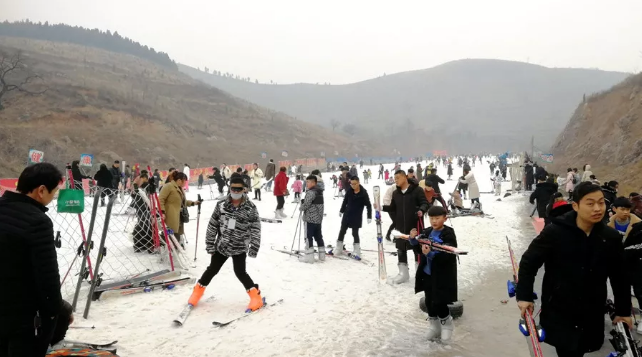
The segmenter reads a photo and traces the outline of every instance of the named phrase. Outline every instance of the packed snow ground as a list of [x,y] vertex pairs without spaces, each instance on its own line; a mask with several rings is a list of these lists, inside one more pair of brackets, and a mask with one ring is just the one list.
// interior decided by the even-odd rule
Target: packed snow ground
[[[293,243],[298,215],[296,211],[293,219],[287,218],[281,223],[262,223],[261,249],[256,259],[248,259],[247,271],[260,288],[269,303],[283,298],[284,302],[223,328],[212,327],[212,320],[225,321],[242,314],[250,299],[233,272],[230,260],[208,287],[203,298],[183,327],[173,327],[172,321],[185,305],[191,291],[191,286],[179,286],[173,290],[134,295],[93,302],[88,321],[78,315],[75,324],[81,326],[96,325],[96,330],[71,329],[67,337],[71,339],[100,342],[118,340],[119,356],[420,356],[441,351],[447,355],[453,347],[426,342],[426,315],[419,310],[418,301],[422,294],[414,295],[414,273],[411,265],[411,282],[396,286],[379,283],[376,252],[363,252],[363,258],[374,263],[372,267],[353,260],[346,261],[329,257],[324,263],[305,264],[290,256],[271,249],[289,249]],[[482,193],[481,200],[485,212],[495,218],[461,217],[446,222],[455,229],[459,246],[470,251],[469,255],[461,257],[458,274],[460,300],[465,301],[485,280],[486,272],[502,267],[510,273],[505,236],[511,237],[516,252],[523,251],[522,241],[523,221],[516,214],[516,207],[525,200],[520,194],[498,200],[495,195]],[[339,211],[341,198],[333,199],[332,173],[322,173],[326,188],[323,230],[325,243],[335,245],[340,225]],[[216,201],[204,201],[200,223],[197,267],[188,272],[197,279],[208,265],[210,256],[205,252],[204,235]],[[375,222],[367,224],[364,211],[363,227],[360,232],[362,249],[377,249]],[[492,192],[489,165],[485,162],[472,168],[481,192]],[[254,201],[262,217],[273,218],[276,200],[273,194],[263,191],[263,201]],[[186,227],[189,254],[194,255],[196,222],[192,221]],[[453,190],[462,170],[455,165],[453,179],[440,186],[445,195]],[[389,277],[397,274],[397,257],[386,254],[386,264]],[[372,186],[379,185],[383,193],[388,188],[382,180],[373,179],[367,184],[361,183],[372,197]],[[187,198],[195,198],[198,192],[205,198],[211,197],[208,185],[201,190],[191,187]],[[292,195],[286,199],[285,213],[291,216],[295,208]],[[387,213],[382,213],[384,235],[390,223]],[[452,346],[466,341],[455,331]],[[352,237],[349,231],[345,239],[348,249],[352,249]],[[446,167],[438,166],[438,174],[446,180]],[[394,244],[385,242],[385,251],[394,251]],[[365,166],[359,172],[370,167],[376,178],[378,166]],[[456,324],[466,323],[466,311]],[[510,186],[510,182],[504,182],[502,196]],[[407,169],[414,164],[404,162],[401,169]],[[197,217],[195,208],[190,215]],[[461,355],[452,350],[453,357]]]

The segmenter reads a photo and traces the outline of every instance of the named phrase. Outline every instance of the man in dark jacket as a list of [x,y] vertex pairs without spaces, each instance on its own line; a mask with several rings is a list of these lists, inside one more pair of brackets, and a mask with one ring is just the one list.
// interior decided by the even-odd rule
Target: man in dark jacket
[[[406,173],[402,170],[398,170],[394,176],[397,189],[393,192],[391,204],[383,207],[384,211],[391,212],[395,215],[395,229],[404,234],[409,234],[412,229],[417,229],[419,221],[421,220],[421,227],[423,227],[423,218],[424,214],[428,209],[428,204],[426,197],[422,188],[409,182]],[[395,242],[398,253],[398,262],[399,274],[390,281],[395,284],[400,284],[409,281],[409,272],[407,251],[413,248],[406,240],[396,239]]]
[[604,196],[599,186],[585,181],[577,186],[574,192],[573,211],[553,220],[552,224],[546,226],[537,237],[533,240],[520,261],[516,297],[523,317],[526,310],[534,311],[533,296],[535,276],[541,266],[545,265],[542,292],[541,324],[546,333],[545,342],[556,347],[558,356],[582,356],[586,353],[600,349],[604,339],[604,308],[607,297],[606,280],[610,280],[614,296],[616,313],[613,322],[625,322],[632,327],[630,290],[624,264],[624,253],[621,235],[601,222],[605,212]]
[[266,192],[270,192],[272,189],[272,184],[275,177],[275,164],[273,160],[274,159],[270,159],[268,164],[266,165],[265,174],[266,183],[264,184],[266,188]]
[[535,190],[531,194],[529,200],[531,204],[535,204],[535,201],[537,201],[537,210],[539,218],[546,218],[547,206],[553,194],[558,191],[558,184],[549,182],[545,182],[546,176],[538,178],[539,182],[537,184]]
[[362,225],[364,208],[367,208],[367,217],[368,223],[371,223],[372,217],[372,208],[368,192],[360,185],[359,178],[355,176],[350,179],[350,185],[346,192],[340,211],[340,216],[342,216],[342,221],[336,248],[333,252],[336,255],[343,255],[343,241],[348,228],[352,228],[352,234],[354,239],[353,250],[353,255],[361,257],[359,230]]
[[71,170],[74,183],[74,188],[79,190],[83,190],[82,184],[82,180],[85,179],[91,179],[91,177],[83,174],[82,173],[79,167],[80,160],[74,160],[72,163]]
[[439,184],[445,184],[445,181],[437,175],[437,169],[433,168],[430,173],[426,178],[426,181],[431,182],[434,190],[437,194],[441,194]]
[[115,160],[113,165],[110,169],[110,173],[112,174],[112,187],[114,190],[118,190],[121,179],[120,164],[119,160]]
[[40,163],[28,167],[22,172],[18,181],[17,193],[7,191],[0,199],[0,269],[3,273],[3,286],[11,288],[11,292],[4,291],[0,296],[0,356],[44,356],[51,341],[62,306],[59,270],[54,242],[53,223],[46,214],[46,206],[53,200],[63,176],[57,168],[48,163]]
[[534,178],[533,167],[530,162],[528,162],[524,165],[525,175],[525,181],[526,187],[524,188],[528,191],[532,191],[532,187],[534,182]]

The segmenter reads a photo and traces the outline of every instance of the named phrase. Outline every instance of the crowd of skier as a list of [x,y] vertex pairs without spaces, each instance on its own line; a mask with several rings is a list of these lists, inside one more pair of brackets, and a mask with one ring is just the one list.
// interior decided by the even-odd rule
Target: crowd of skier
[[[218,186],[219,197],[205,234],[206,251],[211,255],[210,264],[197,282],[187,302],[191,307],[197,306],[206,288],[228,259],[232,259],[234,273],[249,295],[249,311],[256,311],[264,305],[259,286],[246,271],[246,258],[256,258],[260,248],[262,219],[254,202],[263,200],[262,193],[272,192],[276,202],[274,220],[287,218],[284,212],[285,198],[292,196],[305,232],[305,250],[297,253],[303,263],[323,262],[328,254],[338,257],[361,257],[360,231],[364,220],[371,225],[374,210],[387,212],[391,222],[384,239],[395,243],[398,273],[387,280],[391,285],[403,284],[410,280],[409,250],[413,255],[416,292],[424,292],[428,317],[428,338],[449,342],[455,328],[448,305],[457,301],[457,260],[454,254],[432,249],[422,238],[439,245],[457,247],[456,231],[445,224],[447,218],[460,214],[483,215],[479,186],[471,169],[483,160],[480,156],[428,159],[423,167],[420,161],[404,170],[398,162],[391,173],[379,164],[378,177],[388,185],[380,202],[371,200],[371,195],[361,183],[372,176],[370,169],[363,170],[360,179],[358,165],[339,164],[339,176],[333,175],[333,199],[343,199],[338,214],[341,218],[335,246],[327,252],[323,232],[325,182],[319,169],[305,176],[302,167],[277,167],[271,159],[263,171],[256,163],[249,172],[240,168],[233,174],[227,165],[215,167],[210,177]],[[606,280],[610,281],[615,304],[614,322],[621,321],[632,327],[630,290],[642,302],[642,210],[642,196],[635,192],[618,197],[619,182],[612,180],[600,185],[588,164],[580,172],[570,167],[565,175],[554,175],[528,160],[524,163],[523,188],[531,192],[529,199],[545,226],[523,255],[519,264],[518,305],[523,315],[534,308],[535,277],[541,265],[546,265],[542,294],[541,324],[547,334],[546,342],[556,347],[558,356],[580,356],[600,348],[603,342],[604,305],[607,299]],[[52,164],[41,163],[27,167],[20,176],[16,192],[7,192],[0,200],[0,262],[8,273],[5,283],[18,287],[15,294],[0,294],[0,319],[12,322],[0,324],[0,356],[44,355],[49,345],[62,339],[74,317],[61,297],[52,222],[45,213],[64,176]],[[133,232],[134,251],[152,253],[150,220],[149,194],[159,192],[161,218],[181,243],[188,207],[203,203],[186,199],[189,179],[189,165],[182,172],[171,168],[164,182],[157,170],[122,170],[117,160],[109,170],[103,163],[94,177],[104,197],[114,196],[127,180],[131,180],[131,205],[138,219]],[[506,180],[508,164],[488,159],[494,195],[501,196],[501,182]],[[454,175],[453,161],[461,170],[455,189],[447,200],[441,187],[446,181],[438,175],[438,166],[445,167],[448,180]],[[80,188],[82,178],[90,178],[80,171],[76,161],[70,166],[75,186]],[[352,251],[346,249],[345,236],[350,229],[352,237]],[[471,200],[471,208],[464,207],[462,198]],[[198,181],[199,188],[203,186],[203,176]]]

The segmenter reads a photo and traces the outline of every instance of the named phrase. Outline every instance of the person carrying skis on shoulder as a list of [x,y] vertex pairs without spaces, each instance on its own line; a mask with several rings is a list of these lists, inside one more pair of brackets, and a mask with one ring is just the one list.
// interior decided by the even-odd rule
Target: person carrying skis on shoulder
[[588,182],[578,184],[574,192],[573,211],[553,220],[552,224],[547,225],[530,244],[520,261],[516,298],[523,318],[528,309],[532,314],[534,309],[533,298],[535,278],[540,268],[545,264],[541,302],[542,300],[540,323],[546,334],[545,342],[555,347],[558,356],[582,356],[586,353],[599,350],[604,342],[604,320],[605,302],[607,298],[607,278],[610,282],[615,300],[615,315],[612,323],[623,322],[632,327],[630,288],[624,261],[624,252],[621,236],[602,222],[605,212],[604,194],[599,187]]
[[306,223],[306,248],[305,255],[302,259],[303,262],[310,263],[314,263],[314,251],[313,240],[317,240],[318,254],[319,261],[325,261],[326,252],[322,234],[322,224],[324,213],[324,204],[323,189],[317,185],[317,175],[312,174],[306,178],[306,192],[305,199],[301,200],[301,204],[300,211],[303,212],[302,221]]
[[371,224],[372,218],[372,207],[368,193],[365,188],[360,185],[359,177],[355,176],[350,179],[350,186],[346,191],[339,215],[342,219],[341,226],[337,242],[336,247],[333,251],[334,255],[344,255],[344,238],[348,228],[352,228],[352,234],[354,239],[353,250],[353,255],[361,257],[359,230],[362,225],[364,208],[367,208],[367,222]]
[[[409,234],[413,228],[417,228],[420,220],[423,222],[423,217],[428,208],[428,204],[426,197],[422,188],[409,182],[406,173],[402,170],[395,172],[395,179],[396,189],[393,193],[391,203],[388,207],[382,207],[385,212],[392,212],[395,216],[394,220],[396,229],[403,234]],[[411,249],[410,243],[406,240],[396,238],[395,242],[397,253],[399,274],[390,280],[391,284],[400,284],[409,281],[409,277],[408,256],[407,251]]]
[[250,298],[248,309],[254,311],[262,307],[263,303],[259,287],[246,272],[246,257],[256,258],[260,248],[261,240],[261,227],[258,210],[244,193],[246,187],[242,178],[236,175],[230,179],[230,192],[226,199],[217,203],[207,228],[206,237],[206,250],[211,256],[211,262],[195,286],[188,301],[191,305],[196,306],[213,278],[217,275],[227,259],[231,257],[235,274],[246,290]]

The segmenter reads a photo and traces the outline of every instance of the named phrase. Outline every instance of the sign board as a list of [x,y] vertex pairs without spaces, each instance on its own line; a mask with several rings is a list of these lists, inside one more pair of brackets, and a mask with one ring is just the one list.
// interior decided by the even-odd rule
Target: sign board
[[287,157],[288,156],[288,152],[284,150],[282,152],[282,156],[285,157]]
[[94,156],[91,154],[81,154],[80,159],[80,166],[89,167],[93,167],[93,162]]
[[29,149],[29,156],[28,158],[29,164],[34,164],[43,162],[44,154],[43,152],[38,150],[33,149]]
[[261,155],[262,158],[265,159],[267,158],[267,152],[262,152]]
[[548,163],[553,163],[554,158],[553,154],[540,154],[540,158],[544,161]]

